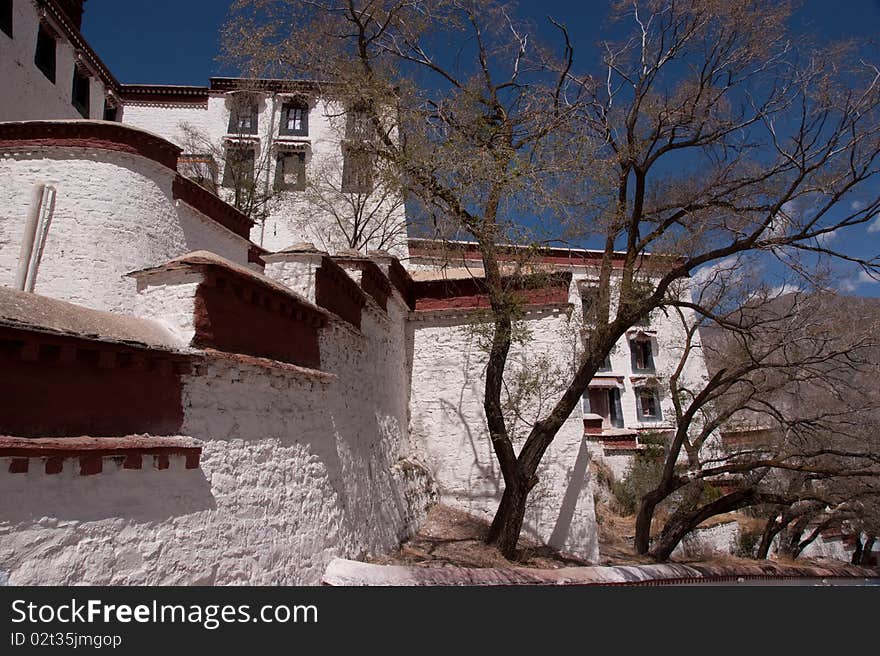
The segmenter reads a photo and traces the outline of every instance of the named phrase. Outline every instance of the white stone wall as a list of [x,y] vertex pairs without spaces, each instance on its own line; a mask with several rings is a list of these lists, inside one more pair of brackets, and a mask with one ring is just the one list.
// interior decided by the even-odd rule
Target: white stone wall
[[[473,325],[473,316],[443,318],[438,316],[413,322],[413,351],[410,436],[418,450],[424,451],[430,469],[435,478],[442,502],[489,519],[494,515],[503,487],[502,478],[488,437],[482,405],[486,356]],[[580,414],[574,413],[560,430],[547,452],[538,473],[540,481],[531,494],[524,527],[525,533],[565,552],[593,561],[599,558],[593,499],[590,489],[589,457]],[[563,370],[571,366],[571,352],[565,345],[570,342],[571,324],[565,311],[532,314],[524,323],[533,335],[528,347],[519,349],[511,355],[511,372],[520,366],[534,367],[541,355],[549,355],[550,377],[554,367]],[[539,408],[546,412],[558,390],[548,389],[546,399],[530,400],[527,414]],[[515,447],[520,449],[526,428],[522,423],[512,422],[520,437]]]
[[[280,142],[306,145],[306,175],[314,181],[321,178],[338,187],[342,176],[341,140],[344,134],[346,118],[342,107],[336,103],[312,99],[308,122],[308,136],[292,136],[278,135],[285,95],[268,93],[260,100],[255,160],[260,184],[271,191],[275,173],[275,146]],[[333,215],[308,200],[306,192],[288,191],[274,194],[268,205],[269,214],[264,222],[255,224],[251,234],[252,241],[272,251],[277,251],[299,242],[311,242],[321,249],[333,253],[348,247],[344,234]],[[188,123],[207,139],[208,149],[218,158],[222,158],[224,138],[228,135],[230,100],[231,96],[217,92],[211,94],[206,104],[170,104],[132,102],[126,104],[123,121],[162,136],[185,149],[191,149],[181,128],[181,123]],[[400,239],[385,248],[400,259],[408,256],[404,233]],[[405,217],[402,205],[392,213],[392,222],[401,223]],[[222,187],[218,193],[229,201],[231,193]],[[217,161],[220,181],[223,175],[223,161]],[[341,215],[347,215],[342,205]]]
[[246,264],[248,242],[172,197],[172,183],[175,173],[148,159],[135,155],[95,149],[49,147],[32,149],[28,152],[3,152],[0,156],[0,185],[6,192],[0,200],[0,284],[11,286],[15,278],[22,235],[34,184],[42,182],[56,187],[56,198],[46,241],[36,279],[35,292],[97,309],[131,312],[134,306],[135,282],[124,275],[132,271],[157,265],[190,251],[208,249],[241,264]]
[[178,271],[151,274],[148,278],[137,279],[137,292],[133,312],[137,316],[158,322],[166,326],[179,341],[180,348],[189,346],[195,334],[195,321],[193,309],[198,286],[204,279],[202,272],[188,272],[184,274]]
[[699,527],[690,532],[676,547],[672,554],[673,559],[704,559],[720,554],[735,554],[739,540],[740,530],[738,522],[730,521],[705,527]]
[[616,481],[620,481],[625,478],[632,465],[636,452],[606,451],[600,441],[589,441],[589,446],[590,452],[592,457],[606,465],[613,475]]
[[205,250],[225,258],[236,263],[246,265],[248,260],[249,241],[231,231],[181,200],[175,200],[174,204],[177,212],[177,216],[186,246],[187,252],[198,250]]
[[[13,3],[13,39],[0,30],[0,78],[3,82],[4,93],[0,93],[0,121],[83,118],[71,103],[74,63],[74,48],[63,38],[57,39],[55,84],[51,82],[36,66],[34,61],[39,23],[35,3],[28,0],[18,0]],[[102,120],[105,94],[104,84],[97,78],[92,78],[90,90],[90,118]]]
[[801,555],[806,558],[827,558],[850,563],[853,552],[853,548],[848,546],[842,538],[826,538],[821,535],[804,549]]
[[[186,470],[181,459],[172,458],[170,469],[124,470],[105,457],[104,473],[81,477],[71,464],[60,475],[48,476],[36,465],[25,475],[9,474],[8,459],[0,459],[0,493],[5,510],[0,515],[0,570],[10,584],[277,585],[317,584],[331,559],[389,552],[419,526],[434,498],[430,478],[406,438],[408,401],[406,307],[394,296],[386,313],[370,301],[364,310],[360,332],[342,321],[332,320],[321,336],[322,373],[231,357],[212,358],[195,366],[185,380],[183,434],[205,441],[199,469]],[[179,323],[180,308],[193,307],[186,283],[176,286],[180,296],[171,299],[161,277],[152,276],[138,307],[143,314],[160,315],[166,307],[166,324]]]

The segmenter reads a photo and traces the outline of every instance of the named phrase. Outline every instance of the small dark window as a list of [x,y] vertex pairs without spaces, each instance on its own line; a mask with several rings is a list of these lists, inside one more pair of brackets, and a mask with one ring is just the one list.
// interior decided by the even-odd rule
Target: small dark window
[[582,310],[584,322],[589,323],[595,322],[599,296],[599,287],[582,287],[581,292]]
[[350,147],[344,150],[342,192],[349,193],[369,194],[372,190],[372,158],[369,152],[363,149]]
[[278,132],[282,135],[308,136],[308,118],[309,110],[307,102],[303,100],[295,100],[289,103],[285,103],[282,108],[281,124]]
[[641,421],[658,421],[662,420],[662,415],[658,395],[656,390],[651,388],[642,388],[637,391],[637,401],[638,419]]
[[256,134],[258,130],[258,106],[256,102],[236,99],[233,104],[230,114],[230,118],[228,130],[229,134]]
[[582,397],[584,414],[596,414],[603,418],[603,427],[608,428],[613,427],[620,428],[624,427],[620,393],[619,388],[590,388],[587,393]]
[[253,183],[254,177],[254,173],[255,155],[254,150],[245,148],[229,148],[227,153],[222,184],[224,187],[233,188],[240,190]]
[[56,41],[44,26],[40,24],[38,35],[34,61],[36,65],[51,82],[55,83],[56,67]]
[[597,371],[604,372],[610,372],[612,369],[610,358],[610,354],[605,356],[605,358],[602,364]]
[[608,390],[609,416],[610,423],[615,427],[620,428],[624,427],[620,393],[619,389],[616,388]]
[[6,34],[11,38],[13,37],[13,5],[12,0],[0,0],[0,30]]
[[353,106],[347,113],[346,130],[346,139],[356,141],[371,141],[374,133],[373,130],[374,127],[371,119],[369,109],[366,104],[361,103]]
[[305,152],[289,152],[280,154],[277,159],[275,177],[275,190],[280,191],[300,191],[305,189],[306,180],[305,157]]
[[644,339],[630,340],[632,360],[632,368],[636,371],[654,371],[654,364],[652,350],[652,344],[650,340]]
[[72,104],[84,118],[89,118],[90,88],[90,80],[89,76],[85,75],[76,67],[74,68],[72,91]]
[[103,117],[105,121],[118,121],[118,107],[108,102],[104,106],[104,115]]

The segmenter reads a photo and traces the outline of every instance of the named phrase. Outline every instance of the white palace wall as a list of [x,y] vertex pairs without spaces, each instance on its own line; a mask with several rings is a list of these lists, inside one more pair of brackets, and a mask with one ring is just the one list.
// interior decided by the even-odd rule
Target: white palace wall
[[[491,520],[501,496],[503,482],[487,432],[485,414],[482,406],[486,353],[481,347],[479,326],[472,313],[438,314],[413,322],[413,358],[410,436],[418,450],[422,451],[435,478],[441,502]],[[594,562],[599,558],[592,491],[590,487],[589,456],[580,415],[575,411],[561,428],[545,455],[538,472],[539,482],[531,494],[524,524],[524,534],[570,554]],[[524,367],[538,373],[543,370],[550,379],[571,367],[570,337],[572,328],[568,313],[562,308],[533,309],[523,323],[533,336],[527,348],[519,348],[511,354],[508,380],[514,386],[514,371]],[[539,410],[548,411],[560,391],[551,383],[542,389],[547,398],[531,403],[526,415],[531,418]],[[519,424],[520,434],[515,444],[518,451],[524,441],[523,426]],[[544,354],[550,358],[542,364],[537,364]]]
[[[120,462],[105,457],[104,471],[91,477],[78,474],[76,460],[66,460],[63,473],[49,476],[35,465],[25,474],[10,473],[9,458],[0,458],[0,575],[13,585],[53,584],[250,585],[317,584],[330,559],[390,552],[419,526],[434,498],[429,473],[412,452],[406,436],[408,380],[400,373],[407,368],[406,309],[399,297],[390,298],[387,314],[371,301],[364,309],[361,330],[333,318],[320,335],[321,372],[258,358],[214,353],[197,362],[183,380],[183,435],[203,442],[200,467],[187,470],[182,459],[172,457],[169,468],[123,469]],[[167,309],[190,302],[185,293]],[[177,278],[187,290],[190,277],[181,273]],[[153,282],[163,287],[172,282],[166,277]],[[181,349],[190,337],[182,335]]]
[[54,186],[56,193],[45,244],[36,277],[34,292],[97,309],[129,312],[133,310],[135,284],[126,273],[164,262],[184,253],[204,248],[240,264],[247,264],[248,242],[173,196],[172,185],[177,173],[143,156],[97,148],[49,147],[27,147],[0,151],[0,177],[5,192],[0,201],[0,283],[12,287],[18,265],[19,252],[34,185],[41,183]]

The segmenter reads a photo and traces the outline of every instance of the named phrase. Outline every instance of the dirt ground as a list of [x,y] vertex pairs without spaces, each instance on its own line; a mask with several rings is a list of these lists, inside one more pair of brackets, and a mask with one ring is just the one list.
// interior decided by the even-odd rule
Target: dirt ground
[[[457,566],[470,567],[508,567],[513,565],[544,569],[590,565],[585,561],[560,554],[549,548],[524,538],[520,539],[518,556],[515,562],[508,561],[493,548],[485,544],[484,540],[490,524],[463,512],[443,505],[436,505],[429,512],[426,520],[416,535],[402,544],[399,550],[389,555],[368,558],[371,563],[423,566],[430,567]],[[622,539],[617,543],[609,541],[604,545],[600,535],[601,564],[621,564],[648,563],[652,560],[631,555]]]
[[[520,566],[543,569],[591,565],[588,562],[560,554],[545,546],[521,538],[517,561],[509,561],[484,542],[489,527],[489,523],[461,511],[438,504],[429,511],[426,521],[415,536],[403,543],[397,551],[387,555],[367,557],[366,561],[377,564],[434,567],[471,567],[475,568]],[[652,559],[634,554],[632,550],[633,517],[621,517],[610,512],[600,504],[597,508],[599,533],[600,565],[628,565],[653,563]],[[755,561],[725,555],[698,562],[718,564],[754,563]]]
[[483,542],[489,527],[488,523],[458,510],[438,504],[429,511],[426,521],[415,536],[403,543],[398,551],[388,555],[369,558],[371,563],[434,567],[452,566],[471,567],[508,567],[512,565],[546,569],[573,566],[588,565],[585,561],[563,556],[546,547],[521,538],[519,557],[515,563],[504,558],[494,549]]

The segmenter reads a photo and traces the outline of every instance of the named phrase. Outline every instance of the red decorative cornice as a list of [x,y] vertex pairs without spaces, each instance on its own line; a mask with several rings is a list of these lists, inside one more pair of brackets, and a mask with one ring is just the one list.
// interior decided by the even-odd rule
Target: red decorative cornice
[[185,458],[185,468],[190,469],[198,468],[202,449],[201,443],[190,438],[180,437],[155,437],[135,435],[122,437],[104,437],[24,438],[0,436],[0,457],[11,457],[9,472],[13,474],[28,473],[30,459],[45,459],[43,464],[45,473],[51,475],[60,473],[64,467],[63,460],[79,458],[80,475],[93,475],[103,472],[103,457],[121,457],[124,469],[142,469],[144,456],[153,456],[155,469],[169,469],[169,456],[181,456]]
[[181,152],[180,148],[166,140],[151,133],[118,123],[102,121],[72,120],[70,121],[32,121],[0,123],[0,149],[13,149],[47,147],[73,147],[90,148],[135,154],[152,160],[168,168],[176,171],[178,157]]
[[181,200],[246,240],[249,239],[250,232],[253,222],[250,218],[200,185],[178,174],[174,179],[173,186],[173,195],[175,199]]
[[[223,92],[238,91],[257,91],[275,93],[308,93],[317,90],[319,85],[316,81],[301,79],[238,78],[212,77],[210,81],[210,90]],[[321,83],[326,86],[333,86],[332,83]]]
[[122,101],[131,103],[180,104],[202,104],[206,105],[211,91],[207,87],[197,86],[163,85],[141,84],[122,84],[119,91]]
[[[444,280],[416,281],[412,284],[416,311],[428,311],[454,309],[477,309],[490,307],[488,291],[484,278],[467,278],[458,280]],[[510,283],[510,289],[515,292],[524,306],[564,304],[568,301],[571,272],[555,272],[551,274],[534,276],[515,283]]]
[[71,120],[67,121],[32,121],[0,123],[0,150],[17,150],[46,147],[51,148],[89,148],[138,155],[151,160],[174,172],[173,195],[239,236],[247,240],[253,223],[251,219],[203,187],[176,173],[178,158],[182,152],[179,147],[164,139],[145,131],[123,124],[103,121]]

